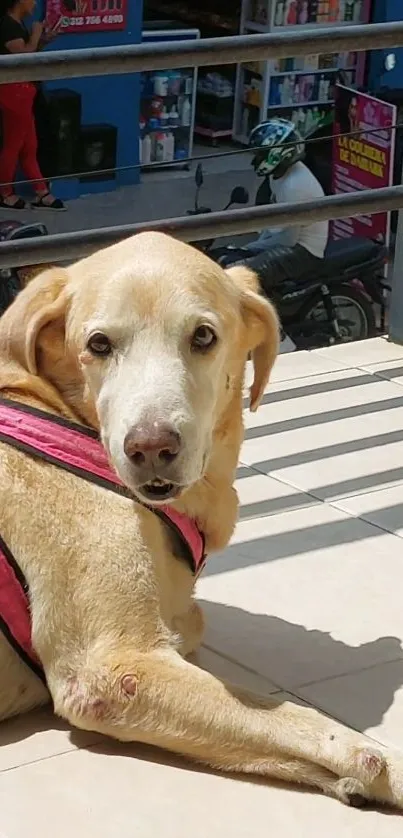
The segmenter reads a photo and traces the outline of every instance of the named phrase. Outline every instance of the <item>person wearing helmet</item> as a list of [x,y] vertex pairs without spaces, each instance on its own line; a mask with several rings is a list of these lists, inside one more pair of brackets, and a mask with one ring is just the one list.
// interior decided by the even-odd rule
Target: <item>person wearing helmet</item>
[[[258,125],[251,133],[249,143],[254,150],[252,164],[257,175],[265,179],[257,194],[257,203],[292,203],[324,197],[324,192],[319,182],[308,168],[302,161],[305,151],[305,144],[292,122],[281,118],[274,118]],[[267,291],[283,279],[301,276],[317,266],[319,260],[323,260],[328,239],[328,221],[320,221],[304,225],[289,227],[280,227],[263,230],[257,238],[240,249],[234,250],[232,254],[228,251],[225,261],[226,265],[241,262],[247,264],[258,273],[263,289]]]

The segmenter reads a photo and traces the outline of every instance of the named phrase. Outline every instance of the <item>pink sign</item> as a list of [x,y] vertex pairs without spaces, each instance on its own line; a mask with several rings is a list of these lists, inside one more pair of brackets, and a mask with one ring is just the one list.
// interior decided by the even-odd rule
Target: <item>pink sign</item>
[[[343,86],[337,86],[335,90],[335,116],[332,165],[332,193],[344,193],[390,186],[393,182],[393,172],[395,131],[390,129],[396,122],[396,107],[368,95]],[[363,215],[333,221],[331,225],[331,236],[333,240],[355,236],[369,238],[387,242],[389,237],[389,228],[390,214],[386,212],[374,215]]]
[[58,28],[61,34],[66,33],[123,30],[127,27],[127,12],[129,0],[46,0],[46,24],[50,29]]

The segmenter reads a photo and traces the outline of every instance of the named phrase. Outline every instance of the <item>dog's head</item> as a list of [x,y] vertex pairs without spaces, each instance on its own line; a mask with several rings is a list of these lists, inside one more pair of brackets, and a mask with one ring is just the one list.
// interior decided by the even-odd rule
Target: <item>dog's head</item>
[[152,505],[173,500],[203,477],[211,457],[217,431],[226,415],[228,425],[240,423],[242,385],[246,360],[250,354],[254,364],[254,380],[251,390],[251,410],[257,408],[278,349],[278,323],[271,305],[255,292],[255,277],[243,267],[225,271],[195,249],[160,233],[144,233],[101,251],[67,269],[51,269],[32,281],[6,313],[0,326],[0,343],[31,375],[47,379],[78,415],[99,426],[103,443],[120,478],[140,499]]

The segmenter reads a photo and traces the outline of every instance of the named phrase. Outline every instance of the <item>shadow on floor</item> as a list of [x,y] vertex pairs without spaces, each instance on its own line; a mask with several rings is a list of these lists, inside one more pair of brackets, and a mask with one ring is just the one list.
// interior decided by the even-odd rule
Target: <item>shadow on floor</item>
[[[403,685],[403,656],[401,639],[396,637],[381,637],[371,642],[353,647],[333,638],[330,634],[317,630],[310,630],[301,625],[294,624],[276,617],[263,614],[253,614],[240,608],[209,601],[199,600],[205,614],[207,629],[206,645],[218,654],[223,654],[222,650],[227,650],[228,658],[242,666],[248,666],[245,660],[248,647],[244,639],[249,638],[251,653],[262,660],[262,669],[278,684],[280,679],[276,678],[275,672],[279,663],[273,665],[273,676],[270,675],[270,657],[280,659],[283,667],[292,668],[294,660],[296,669],[294,681],[301,686],[319,680],[303,676],[303,663],[328,660],[332,663],[334,671],[328,678],[350,674],[376,666],[381,666],[383,662],[398,661],[395,667],[386,667],[382,671],[382,684],[370,695],[364,692],[361,697],[355,693],[354,704],[360,706],[360,722],[359,729],[363,731],[380,723],[393,702],[396,691]],[[242,639],[243,661],[236,651],[237,638]],[[280,688],[288,690],[286,685]]]
[[[343,519],[314,523],[310,525],[295,527],[291,518],[288,527],[281,532],[269,532],[257,538],[241,540],[239,529],[235,542],[205,565],[204,576],[209,577],[232,571],[268,563],[297,556],[308,556],[312,553],[321,550],[327,551],[333,547],[352,544],[362,541],[370,542],[376,550],[376,542],[379,537],[388,538],[388,533],[378,525],[374,526],[361,518],[347,517]],[[309,496],[301,494],[296,496],[286,496],[273,503],[274,511],[288,515],[286,505],[290,503],[296,508],[306,507],[308,522],[309,518]],[[261,516],[270,517],[270,501],[261,501],[243,508],[240,520]],[[401,523],[403,515],[403,504],[397,504],[392,507],[382,508],[383,516],[394,515],[393,520]],[[381,552],[387,557],[387,546],[382,546]],[[283,503],[283,510],[279,509]]]

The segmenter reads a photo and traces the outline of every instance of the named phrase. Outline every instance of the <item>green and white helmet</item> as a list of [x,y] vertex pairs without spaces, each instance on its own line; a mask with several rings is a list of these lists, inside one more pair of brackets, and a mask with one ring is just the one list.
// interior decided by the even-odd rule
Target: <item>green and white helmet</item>
[[252,130],[249,140],[249,145],[256,149],[252,161],[257,176],[266,176],[273,173],[280,165],[283,172],[295,163],[303,158],[305,151],[305,145],[300,135],[291,121],[277,117],[261,123]]

